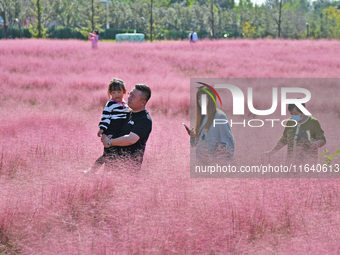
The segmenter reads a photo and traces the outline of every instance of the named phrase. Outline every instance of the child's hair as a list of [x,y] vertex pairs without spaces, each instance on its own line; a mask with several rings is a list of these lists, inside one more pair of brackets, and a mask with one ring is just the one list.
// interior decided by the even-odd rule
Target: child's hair
[[111,91],[118,91],[123,90],[124,94],[126,91],[125,84],[123,80],[116,78],[114,78],[110,81],[108,90]]
[[95,35],[98,35],[98,30],[94,30],[93,32],[97,34]]

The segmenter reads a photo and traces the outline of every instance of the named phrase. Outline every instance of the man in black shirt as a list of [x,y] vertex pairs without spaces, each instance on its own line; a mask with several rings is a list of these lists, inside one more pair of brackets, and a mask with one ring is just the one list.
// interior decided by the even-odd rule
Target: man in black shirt
[[[132,111],[128,117],[127,121],[124,125],[118,138],[112,139],[109,136],[103,135],[101,140],[105,148],[109,148],[109,156],[112,160],[123,159],[127,163],[132,163],[133,168],[139,170],[142,163],[147,140],[152,129],[152,121],[150,115],[145,109],[146,104],[151,96],[151,90],[147,85],[141,84],[136,84],[134,88],[130,92],[128,98],[128,104]],[[105,165],[114,168],[115,161],[112,161],[112,164],[107,164]]]

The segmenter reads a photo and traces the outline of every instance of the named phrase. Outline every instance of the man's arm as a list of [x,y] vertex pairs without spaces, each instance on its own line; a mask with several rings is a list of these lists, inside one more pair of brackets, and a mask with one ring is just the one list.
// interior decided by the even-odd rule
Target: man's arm
[[267,155],[270,155],[275,153],[282,148],[287,145],[287,141],[284,137],[283,135],[277,143],[272,150],[265,152]]
[[322,139],[320,139],[318,140],[310,142],[312,143],[310,144],[312,148],[319,148],[325,145],[326,143],[326,141]]
[[325,145],[326,143],[326,139],[324,135],[324,131],[322,130],[321,125],[318,120],[317,122],[316,120],[315,127],[315,137],[314,141],[311,142],[311,147],[314,148],[319,148]]
[[[107,148],[111,146],[128,146],[136,143],[140,138],[138,135],[132,132],[131,132],[127,135],[126,135],[113,139],[109,139],[108,136],[104,135],[103,134],[101,140],[104,146],[105,147]],[[109,144],[110,142],[110,146]]]

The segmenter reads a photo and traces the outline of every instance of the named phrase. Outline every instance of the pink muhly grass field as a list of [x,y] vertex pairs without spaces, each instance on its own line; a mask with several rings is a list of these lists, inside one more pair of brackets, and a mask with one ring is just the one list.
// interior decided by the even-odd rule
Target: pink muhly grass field
[[[0,185],[1,189],[0,210],[0,254],[9,254],[336,254],[340,253],[339,181],[335,179],[189,179],[189,138],[181,124],[183,122],[189,124],[190,92],[190,78],[229,77],[250,78],[338,78],[340,71],[340,41],[315,41],[253,40],[203,41],[191,46],[186,42],[172,43],[116,44],[99,42],[99,50],[91,50],[90,43],[78,41],[28,40],[0,40]],[[146,83],[152,88],[152,97],[147,106],[153,120],[153,130],[148,141],[142,170],[138,175],[120,171],[105,172],[101,170],[98,175],[85,175],[81,172],[88,168],[102,152],[102,146],[96,134],[102,109],[107,99],[107,84],[114,76],[126,81],[128,91],[137,83]],[[326,147],[334,152],[340,142],[339,130],[340,116],[338,101],[339,88],[327,86],[327,91],[320,86],[311,88],[319,106],[316,117],[320,120],[327,139]],[[272,148],[284,129],[279,126],[263,135],[250,129],[233,128],[236,144],[236,157],[249,162],[258,160],[263,152]],[[285,154],[284,148],[274,159],[281,160]]]

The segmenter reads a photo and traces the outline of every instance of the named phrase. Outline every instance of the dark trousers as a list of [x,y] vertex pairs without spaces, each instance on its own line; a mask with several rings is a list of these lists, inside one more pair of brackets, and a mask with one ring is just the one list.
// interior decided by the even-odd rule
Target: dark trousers
[[108,164],[114,158],[112,158],[114,154],[108,149],[110,148],[104,148],[104,150],[103,155],[98,158],[97,159],[93,165],[92,168],[92,170],[97,170],[104,164]]
[[125,153],[113,146],[108,148],[104,148],[104,151],[102,156],[101,156],[97,159],[92,167],[92,170],[96,170],[100,168],[104,163],[105,165],[104,170],[107,171],[118,170],[124,172],[124,171],[135,172],[139,172],[141,169],[141,167],[143,159],[143,155],[139,154],[132,155],[128,153]]

